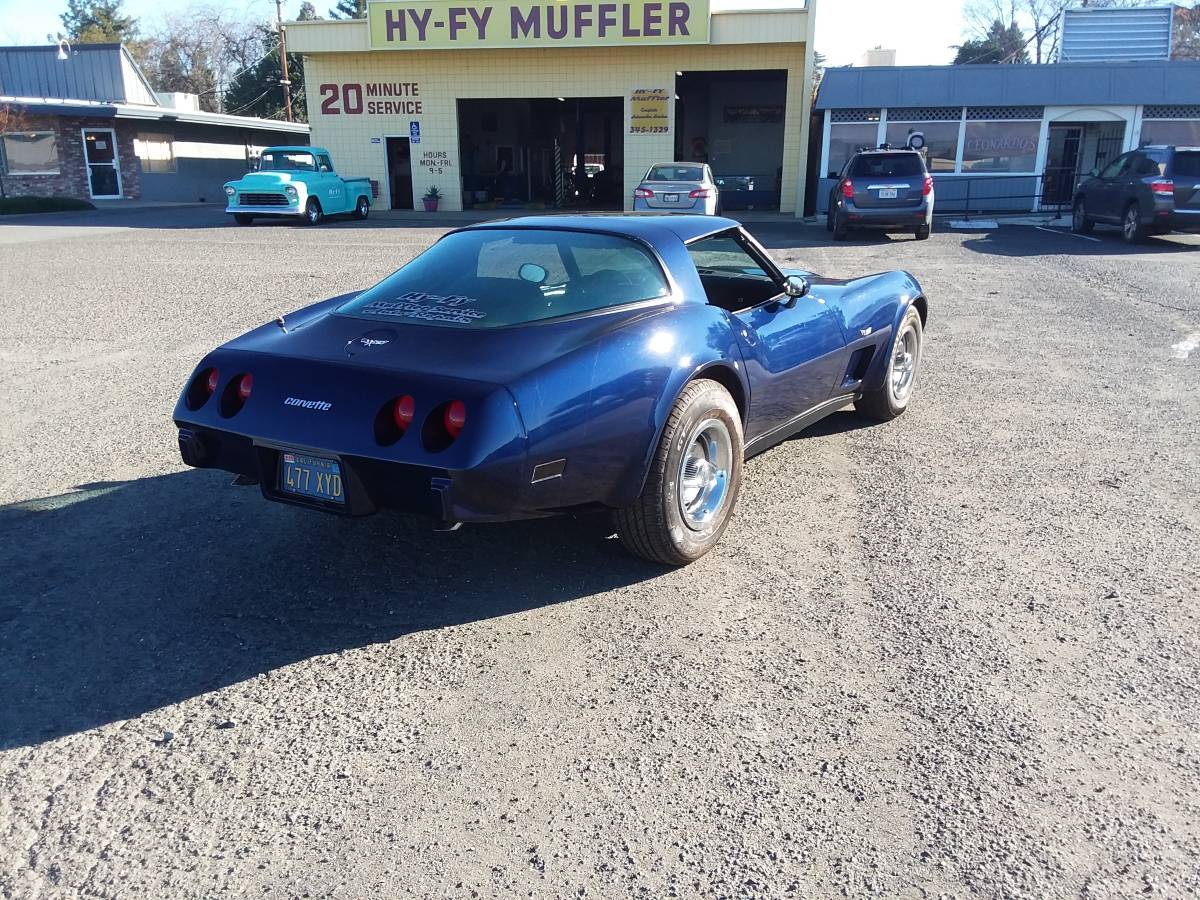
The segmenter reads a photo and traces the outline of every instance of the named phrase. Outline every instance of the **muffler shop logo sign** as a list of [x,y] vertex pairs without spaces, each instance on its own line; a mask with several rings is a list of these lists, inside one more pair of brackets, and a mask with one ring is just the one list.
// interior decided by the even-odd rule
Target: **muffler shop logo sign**
[[542,3],[520,2],[464,2],[460,0],[376,0],[367,4],[372,49],[446,49],[480,47],[599,46],[641,44],[704,43],[709,42],[709,0],[628,0],[624,2],[605,2],[601,0],[564,0]]

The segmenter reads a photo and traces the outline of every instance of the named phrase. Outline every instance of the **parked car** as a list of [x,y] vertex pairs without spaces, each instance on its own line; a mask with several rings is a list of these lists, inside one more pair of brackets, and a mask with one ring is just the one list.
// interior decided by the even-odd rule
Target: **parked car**
[[847,162],[837,177],[837,183],[830,192],[826,226],[836,240],[845,240],[852,229],[874,229],[889,232],[912,232],[918,240],[926,240],[930,236],[935,202],[933,180],[926,167],[924,156],[915,149],[879,149],[858,151]]
[[721,215],[720,193],[709,166],[703,163],[689,162],[659,163],[650,167],[642,181],[634,192],[634,211],[677,212],[710,215]]
[[224,185],[227,202],[227,211],[239,225],[250,225],[256,217],[301,217],[309,224],[317,224],[327,215],[350,213],[363,220],[368,217],[373,192],[368,178],[341,178],[334,169],[329,152],[323,148],[303,146],[268,147],[261,154],[257,170]]
[[1073,201],[1072,230],[1081,234],[1090,233],[1097,222],[1120,225],[1125,242],[1136,243],[1152,233],[1163,234],[1172,231],[1200,231],[1200,147],[1146,146],[1118,157],[1102,170],[1095,170],[1078,186]]
[[726,527],[741,486],[743,461],[850,403],[874,420],[893,420],[909,407],[920,362],[928,304],[914,277],[900,270],[841,282],[780,269],[758,242],[731,219],[695,216],[532,217],[481,224],[451,232],[414,260],[369,290],[340,295],[256,329],[207,353],[188,379],[173,413],[182,457],[189,466],[228,470],[243,484],[258,484],[265,498],[351,516],[388,508],[427,514],[445,531],[466,522],[495,522],[590,510],[611,510],[621,539],[632,553],[664,564],[685,565],[714,547]]

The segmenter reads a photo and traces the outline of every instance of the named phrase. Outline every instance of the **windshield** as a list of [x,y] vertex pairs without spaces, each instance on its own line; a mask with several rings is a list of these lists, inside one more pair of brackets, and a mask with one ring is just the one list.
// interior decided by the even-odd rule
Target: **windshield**
[[260,158],[259,171],[290,171],[294,170],[315,171],[316,167],[312,153],[295,151],[269,151],[263,153]]
[[652,167],[645,180],[650,181],[670,181],[699,182],[703,181],[703,167],[696,166],[656,165]]
[[497,327],[552,318],[668,296],[671,290],[659,263],[649,252],[630,239],[613,235],[538,229],[477,229],[452,233],[392,275],[338,309],[342,313],[386,321],[471,328]]
[[900,153],[896,154],[864,154],[856,158],[849,173],[850,177],[919,177],[924,175],[924,168],[919,156],[914,153]]

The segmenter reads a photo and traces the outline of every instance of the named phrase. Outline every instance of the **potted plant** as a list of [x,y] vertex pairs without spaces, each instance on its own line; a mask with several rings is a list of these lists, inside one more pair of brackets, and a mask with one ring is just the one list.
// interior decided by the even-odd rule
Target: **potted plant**
[[422,198],[425,210],[429,212],[437,211],[440,198],[440,192],[438,186],[431,186]]

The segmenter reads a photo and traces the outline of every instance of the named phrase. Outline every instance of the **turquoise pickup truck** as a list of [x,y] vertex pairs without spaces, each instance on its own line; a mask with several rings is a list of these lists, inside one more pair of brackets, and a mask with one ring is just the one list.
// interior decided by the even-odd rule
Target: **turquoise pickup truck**
[[250,225],[256,217],[301,216],[308,224],[317,225],[327,215],[351,213],[361,220],[368,217],[373,189],[368,178],[343,178],[334,171],[329,152],[324,148],[305,146],[281,146],[267,148],[262,152],[257,170],[224,185],[228,212],[239,225]]

